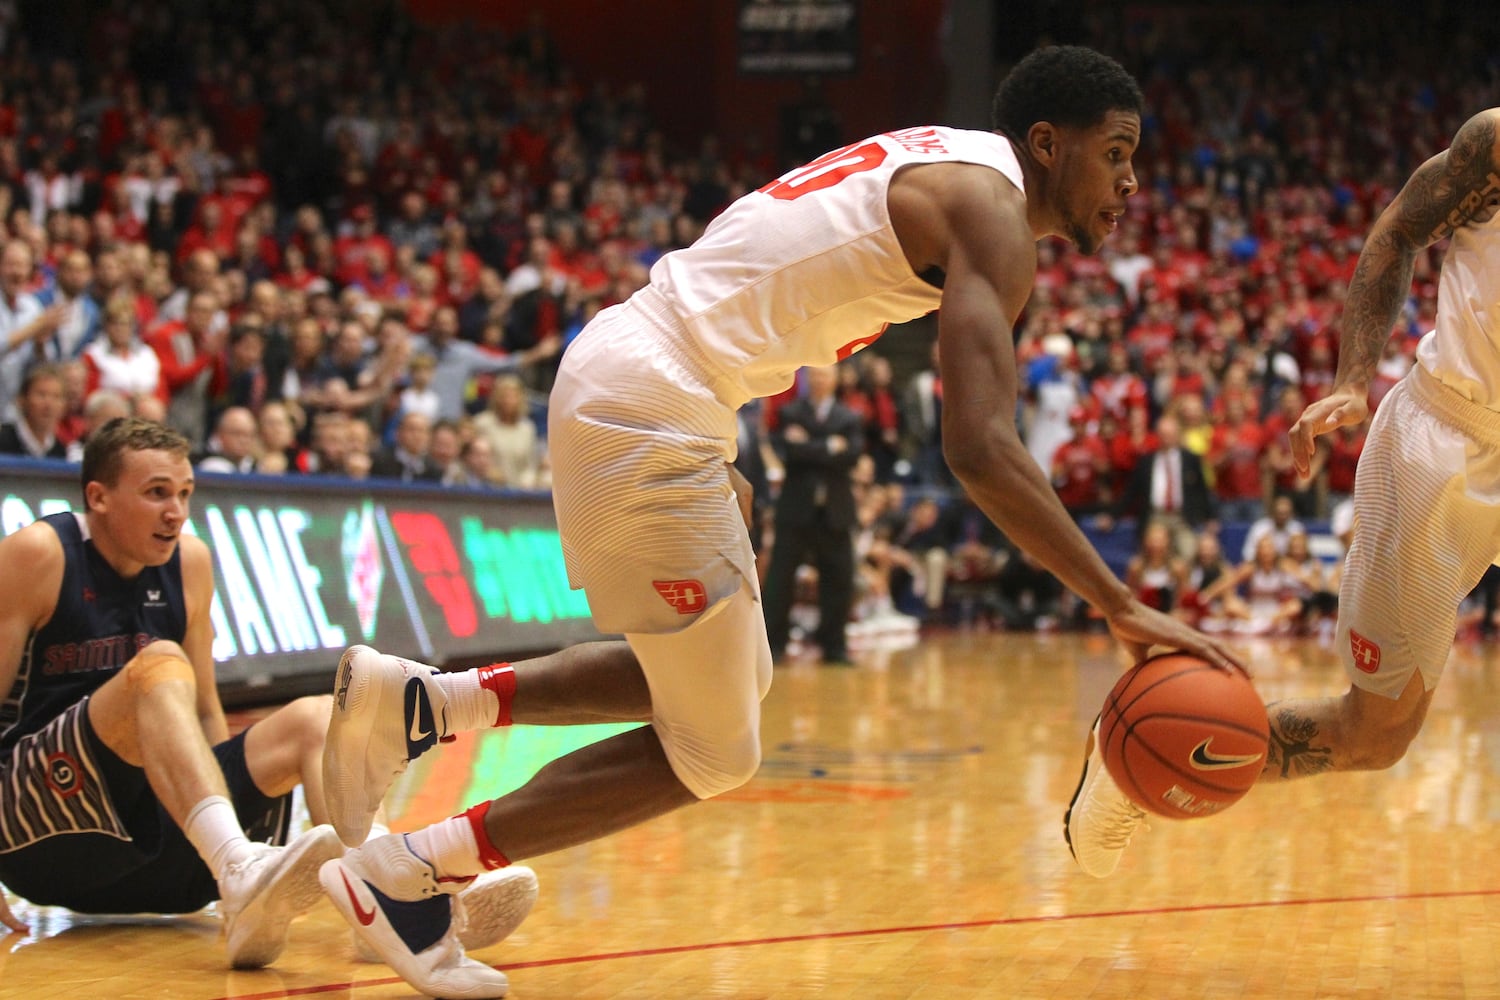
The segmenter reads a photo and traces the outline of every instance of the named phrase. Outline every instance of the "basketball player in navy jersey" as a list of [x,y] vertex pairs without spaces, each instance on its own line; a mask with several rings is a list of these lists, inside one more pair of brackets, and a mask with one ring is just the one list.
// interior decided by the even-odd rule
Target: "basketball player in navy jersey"
[[[88,913],[189,912],[221,900],[231,965],[248,968],[272,963],[285,945],[288,922],[318,899],[317,866],[344,851],[331,826],[317,825],[285,846],[292,788],[304,782],[313,819],[324,818],[320,760],[330,698],[301,698],[230,739],[217,693],[211,649],[212,565],[206,544],[182,533],[194,485],[186,440],[175,432],[141,419],[111,421],[88,441],[82,464],[84,514],[52,514],[0,541],[0,839],[0,882],[29,901]],[[496,936],[502,901],[512,908],[504,917],[518,924],[535,896],[535,878],[527,869],[502,893],[487,889],[484,934]],[[26,930],[0,898],[0,922],[13,931]]]
[[341,913],[413,987],[435,995],[503,996],[505,976],[461,966],[449,936],[449,887],[477,872],[593,839],[735,788],[755,775],[760,761],[759,704],[771,682],[772,658],[751,549],[732,476],[738,407],[789,387],[798,367],[831,364],[877,339],[887,327],[939,309],[944,457],[971,498],[1011,539],[1102,613],[1114,634],[1138,660],[1152,643],[1186,650],[1228,669],[1234,657],[1216,642],[1139,602],[1092,548],[1021,441],[1014,420],[1018,379],[1011,331],[1033,288],[1037,239],[1057,235],[1092,253],[1114,229],[1137,185],[1130,158],[1140,142],[1142,97],[1136,82],[1114,61],[1086,48],[1058,47],[1036,51],[1016,66],[995,95],[993,133],[927,125],[875,136],[828,154],[731,203],[693,245],[658,259],[646,288],[594,318],[565,353],[548,410],[555,504],[570,581],[585,590],[600,631],[624,633],[627,642],[589,644],[536,660],[452,674],[355,646],[341,660],[327,746],[325,787],[333,823],[350,846],[363,842],[379,799],[404,764],[454,731],[497,725],[638,721],[650,723],[553,761],[521,789],[412,834],[376,838],[322,868],[322,883]]
[[[1416,256],[1438,241],[1450,240],[1441,267],[1435,328],[1421,338],[1412,370],[1381,400],[1361,456],[1355,485],[1353,534],[1341,579],[1335,644],[1351,686],[1341,696],[1286,700],[1269,705],[1270,740],[1261,782],[1339,771],[1384,769],[1400,761],[1422,725],[1454,640],[1458,607],[1500,555],[1500,327],[1493,304],[1500,299],[1500,107],[1474,114],[1454,135],[1451,146],[1419,166],[1370,230],[1348,289],[1334,387],[1327,396],[1307,406],[1290,431],[1294,463],[1305,474],[1318,436],[1366,419],[1371,381],[1411,289]],[[1074,852],[1085,871],[1100,877],[1111,874],[1142,816],[1111,782],[1093,751],[1071,815]]]

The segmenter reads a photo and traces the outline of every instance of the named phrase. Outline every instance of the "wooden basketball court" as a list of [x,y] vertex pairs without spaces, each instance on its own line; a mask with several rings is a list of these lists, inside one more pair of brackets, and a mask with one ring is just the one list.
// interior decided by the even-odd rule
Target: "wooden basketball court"
[[[1076,870],[1061,837],[1061,817],[1077,779],[1082,740],[1120,666],[1106,637],[955,633],[927,637],[909,650],[860,653],[853,668],[780,667],[764,715],[765,764],[758,778],[739,792],[583,848],[534,860],[543,892],[534,914],[514,937],[478,956],[508,971],[515,999],[834,998],[889,1000],[956,998],[1500,998],[1500,690],[1494,648],[1462,643],[1451,659],[1424,732],[1406,761],[1386,774],[1329,776],[1257,791],[1220,818],[1156,822],[1138,838],[1114,879],[1097,882]],[[275,969],[243,973],[226,970],[216,917],[93,920],[20,904],[33,934],[0,938],[0,997],[73,998],[411,997],[387,967],[356,962],[349,933],[326,902],[293,927],[292,943]],[[417,762],[394,794],[394,827],[408,830],[524,780],[544,760],[602,731],[520,729],[465,738]],[[1266,697],[1341,692],[1344,677],[1329,653],[1308,640],[1257,640],[1245,647]]]

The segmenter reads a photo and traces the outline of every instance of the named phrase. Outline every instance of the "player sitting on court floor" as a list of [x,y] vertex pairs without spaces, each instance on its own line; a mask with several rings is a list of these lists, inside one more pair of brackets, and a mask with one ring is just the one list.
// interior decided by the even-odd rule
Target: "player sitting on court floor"
[[[84,514],[54,513],[0,541],[0,647],[0,836],[0,882],[34,904],[63,906],[83,913],[186,913],[220,900],[231,965],[248,968],[273,963],[285,945],[289,922],[318,899],[318,865],[345,852],[331,825],[317,825],[282,847],[289,829],[291,790],[303,782],[314,821],[325,820],[321,778],[323,739],[331,702],[328,696],[298,699],[230,739],[217,691],[211,653],[212,563],[206,544],[183,533],[194,485],[186,439],[159,425],[133,418],[111,422],[91,439],[82,462]],[[469,906],[474,946],[492,943],[524,919],[535,896],[535,876],[525,868],[507,880],[489,880]],[[0,898],[0,923],[14,932],[26,929]]]

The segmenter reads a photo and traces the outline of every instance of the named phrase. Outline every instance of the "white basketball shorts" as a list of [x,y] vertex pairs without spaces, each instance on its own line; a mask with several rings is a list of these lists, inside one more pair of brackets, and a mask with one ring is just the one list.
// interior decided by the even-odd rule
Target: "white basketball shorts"
[[1420,672],[1426,691],[1437,685],[1453,643],[1458,606],[1500,554],[1500,414],[1465,399],[1417,365],[1381,402],[1360,460],[1354,495],[1354,533],[1342,579],[1336,644],[1353,686],[1393,699],[1401,694],[1415,670]]

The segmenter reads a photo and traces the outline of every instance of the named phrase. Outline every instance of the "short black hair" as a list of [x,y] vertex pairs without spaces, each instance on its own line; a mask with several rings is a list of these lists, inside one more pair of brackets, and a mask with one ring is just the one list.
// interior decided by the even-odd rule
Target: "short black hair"
[[1035,122],[1046,121],[1060,126],[1086,128],[1100,123],[1109,111],[1144,112],[1144,97],[1137,82],[1117,61],[1099,52],[1082,46],[1050,46],[1033,50],[1010,71],[998,87],[992,106],[992,128],[1020,143]]

